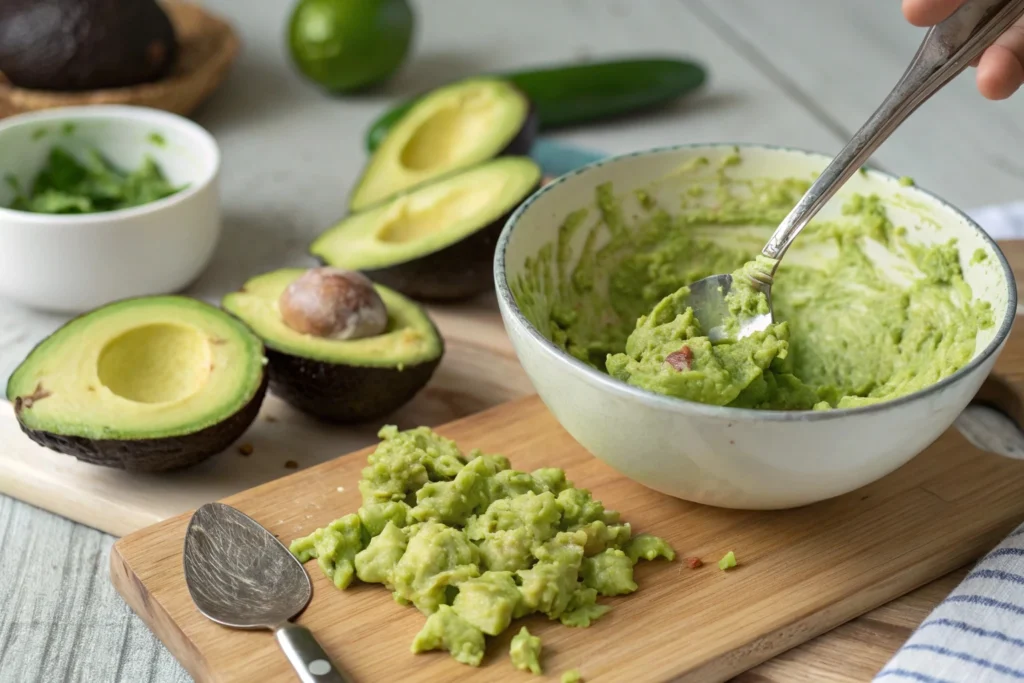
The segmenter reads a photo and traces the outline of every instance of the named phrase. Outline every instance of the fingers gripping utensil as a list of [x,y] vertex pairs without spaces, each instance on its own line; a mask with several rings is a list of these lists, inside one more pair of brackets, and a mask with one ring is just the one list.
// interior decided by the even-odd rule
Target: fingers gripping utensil
[[773,320],[770,292],[778,265],[794,239],[836,192],[905,119],[923,103],[961,72],[1024,13],[1024,0],[968,0],[948,18],[930,29],[910,64],[897,84],[869,119],[825,169],[778,227],[762,251],[761,267],[749,269],[743,275],[769,300],[768,312],[738,319],[738,325],[726,325],[730,311],[726,299],[734,284],[732,274],[711,275],[690,285],[689,306],[712,342],[730,337],[741,338],[765,329]]
[[352,683],[350,679],[334,665],[309,630],[289,622],[307,606],[312,594],[312,586],[306,570],[281,542],[257,522],[233,507],[219,503],[209,503],[199,508],[193,515],[186,533],[183,558],[186,582],[191,596],[198,609],[208,618],[225,626],[242,629],[266,629],[274,632],[277,641],[303,683]]

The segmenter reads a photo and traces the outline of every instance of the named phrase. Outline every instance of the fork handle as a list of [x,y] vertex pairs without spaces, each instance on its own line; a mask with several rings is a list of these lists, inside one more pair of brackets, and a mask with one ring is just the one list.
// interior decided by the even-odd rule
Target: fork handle
[[779,261],[799,233],[847,180],[856,172],[887,137],[918,107],[962,71],[1024,13],[1024,0],[968,0],[948,18],[929,30],[909,66],[893,89],[864,125],[829,164],[779,226],[762,251],[763,255],[776,262],[770,274],[773,278]]
[[275,629],[275,637],[302,683],[355,683],[346,674],[336,667],[312,634],[307,628],[289,623]]

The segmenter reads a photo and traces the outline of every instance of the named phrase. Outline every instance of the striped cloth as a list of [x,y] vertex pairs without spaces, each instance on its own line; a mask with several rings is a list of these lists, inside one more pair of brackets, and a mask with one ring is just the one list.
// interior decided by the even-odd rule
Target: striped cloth
[[[1024,524],[981,561],[919,627],[874,680],[889,683],[990,683],[1012,681],[1024,682]],[[995,239],[1024,238],[1024,202],[983,208],[968,213]],[[599,153],[541,140],[531,153],[549,176],[557,176],[605,156]]]
[[[1024,524],[977,564],[954,591],[925,619],[907,642],[877,675],[874,681],[932,683],[989,683],[1024,680]],[[1003,206],[987,207],[968,212],[995,239],[1024,238],[1024,201]]]
[[1024,681],[1024,524],[976,565],[953,592],[925,619],[907,642],[878,674],[874,681],[899,682],[940,683]]

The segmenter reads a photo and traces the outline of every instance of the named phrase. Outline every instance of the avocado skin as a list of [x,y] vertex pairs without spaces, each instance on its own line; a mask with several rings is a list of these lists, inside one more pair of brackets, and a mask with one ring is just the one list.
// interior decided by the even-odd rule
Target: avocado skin
[[[411,260],[378,269],[363,269],[363,273],[372,280],[416,300],[428,302],[449,302],[466,300],[493,288],[493,261],[498,240],[505,224],[518,207],[517,205],[499,218],[457,242],[439,250]],[[531,195],[541,187],[539,182],[527,196]],[[326,265],[331,265],[322,259],[318,259]]]
[[154,81],[166,75],[176,60],[178,47],[173,25],[164,10],[153,0],[3,0],[0,4],[0,70],[17,87],[62,91],[73,91],[125,87]]
[[428,383],[443,357],[443,345],[441,354],[434,360],[402,368],[352,366],[325,362],[281,352],[268,347],[267,355],[270,372],[270,389],[277,396],[298,410],[324,421],[342,424],[366,422],[387,415],[407,403]]
[[264,370],[261,384],[248,404],[226,420],[194,433],[175,437],[130,440],[98,439],[61,435],[26,427],[19,418],[19,426],[30,439],[40,445],[55,451],[76,457],[79,461],[121,469],[132,472],[156,473],[186,468],[224,451],[242,436],[256,418],[268,389],[269,375]]

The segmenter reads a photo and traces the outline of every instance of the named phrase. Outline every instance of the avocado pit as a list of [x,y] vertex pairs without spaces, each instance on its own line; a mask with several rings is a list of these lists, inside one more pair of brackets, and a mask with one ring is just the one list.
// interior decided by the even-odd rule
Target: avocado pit
[[377,336],[387,330],[388,314],[385,304],[367,277],[357,272],[330,267],[322,267],[308,270],[285,289],[278,302],[282,319],[288,327],[300,333],[335,340],[349,340]]
[[[366,422],[388,414],[410,401],[429,381],[444,352],[444,342],[426,312],[414,302],[356,272],[333,268],[284,269],[256,276],[222,300],[222,307],[249,326],[264,342],[267,352],[271,391],[296,409],[323,420],[340,423]],[[372,298],[362,290],[365,286],[373,290]]]

